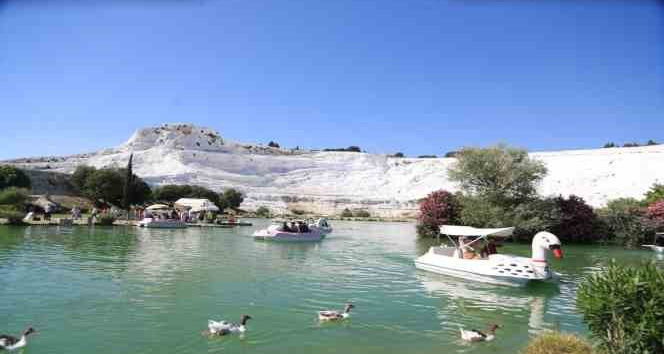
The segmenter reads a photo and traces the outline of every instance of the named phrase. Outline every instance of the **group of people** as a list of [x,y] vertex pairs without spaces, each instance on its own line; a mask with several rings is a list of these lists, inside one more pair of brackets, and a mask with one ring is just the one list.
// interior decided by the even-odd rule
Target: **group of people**
[[501,244],[497,244],[493,238],[489,238],[485,240],[483,245],[480,249],[479,253],[472,247],[470,245],[474,240],[469,239],[466,237],[459,237],[459,249],[461,250],[460,257],[466,259],[478,259],[487,258],[489,255],[498,253],[497,248],[502,246]]
[[281,225],[280,231],[298,233],[305,233],[310,232],[309,226],[305,223],[301,221],[294,221],[292,222],[283,222],[282,227]]

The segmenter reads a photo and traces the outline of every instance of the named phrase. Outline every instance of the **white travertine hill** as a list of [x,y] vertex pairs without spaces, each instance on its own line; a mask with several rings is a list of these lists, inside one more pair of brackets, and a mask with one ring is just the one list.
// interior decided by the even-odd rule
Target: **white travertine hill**
[[[134,152],[134,172],[152,184],[196,184],[220,191],[231,186],[247,194],[242,207],[251,210],[263,205],[275,212],[298,209],[334,215],[345,208],[367,209],[372,215],[400,217],[414,215],[417,208],[417,200],[438,189],[456,190],[456,186],[447,179],[447,167],[454,162],[454,158],[389,158],[385,155],[345,152],[329,152],[270,148],[265,146],[241,144],[223,139],[219,133],[213,130],[188,124],[165,124],[159,127],[140,129],[125,143],[118,147],[93,153],[62,157],[23,158],[6,162],[20,167],[70,173],[79,165],[84,164],[100,167],[125,165],[130,153]],[[641,197],[654,182],[664,183],[664,145],[628,148],[617,148],[531,153],[531,156],[544,162],[549,170],[538,191],[543,195],[579,195],[592,205],[601,206],[611,199],[623,197]]]

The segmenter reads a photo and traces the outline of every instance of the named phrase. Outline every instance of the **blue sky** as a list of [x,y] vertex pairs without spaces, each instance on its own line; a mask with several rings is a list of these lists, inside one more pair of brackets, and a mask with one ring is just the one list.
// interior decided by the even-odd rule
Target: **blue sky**
[[558,1],[424,0],[403,1],[339,0],[335,1],[203,0],[117,0],[0,0],[0,121],[3,133],[0,158],[79,153],[119,145],[137,128],[169,122],[191,122],[217,129],[226,139],[316,148],[358,145],[373,153],[440,154],[464,146],[504,142],[534,150],[599,147],[607,141],[624,142],[664,139],[664,4],[656,1]]

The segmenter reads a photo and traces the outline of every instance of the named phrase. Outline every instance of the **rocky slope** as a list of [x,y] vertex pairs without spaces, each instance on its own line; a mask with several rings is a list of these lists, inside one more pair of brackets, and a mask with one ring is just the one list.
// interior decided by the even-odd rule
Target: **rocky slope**
[[[61,157],[46,157],[17,159],[5,162],[29,169],[71,173],[78,165],[85,164],[99,167],[125,165],[130,153],[134,152],[134,171],[151,184],[185,183],[202,185],[217,190],[232,187],[243,191],[247,196],[242,207],[250,210],[263,205],[275,211],[299,209],[328,214],[338,213],[345,208],[366,209],[373,215],[400,217],[414,215],[417,208],[416,200],[437,189],[455,190],[455,185],[447,179],[447,167],[455,160],[451,158],[424,159],[412,158],[390,158],[386,156],[361,153],[278,149],[259,145],[243,144],[225,140],[214,130],[189,124],[165,124],[159,127],[144,128],[138,131],[125,143],[117,147],[93,153]],[[608,200],[621,197],[640,197],[655,182],[664,183],[664,144],[655,146],[531,153],[547,165],[549,172],[539,189],[542,195],[573,194],[581,196],[594,206],[601,206]]]

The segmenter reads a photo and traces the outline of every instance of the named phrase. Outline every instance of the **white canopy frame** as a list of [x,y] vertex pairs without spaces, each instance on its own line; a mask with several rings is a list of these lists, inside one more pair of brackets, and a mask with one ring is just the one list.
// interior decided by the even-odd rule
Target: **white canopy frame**
[[477,228],[468,226],[446,225],[442,225],[440,228],[440,234],[446,235],[456,248],[459,248],[459,244],[453,240],[451,236],[462,237],[478,237],[471,242],[463,245],[465,248],[477,242],[490,236],[493,237],[509,238],[513,233],[515,227],[499,228]]

